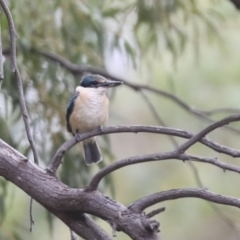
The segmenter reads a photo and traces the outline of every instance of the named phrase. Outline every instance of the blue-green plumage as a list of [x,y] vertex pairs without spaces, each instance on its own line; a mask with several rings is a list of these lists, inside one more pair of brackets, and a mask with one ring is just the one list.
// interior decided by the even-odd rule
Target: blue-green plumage
[[72,114],[74,107],[74,105],[75,101],[79,94],[79,92],[75,92],[74,94],[69,101],[68,105],[67,105],[66,120],[67,124],[67,128],[68,132],[71,132],[72,134],[72,129],[69,122],[70,115]]
[[100,82],[97,81],[99,77],[99,75],[86,75],[82,80],[80,83],[80,86],[85,87],[91,88],[92,87],[96,88],[98,87],[98,83]]

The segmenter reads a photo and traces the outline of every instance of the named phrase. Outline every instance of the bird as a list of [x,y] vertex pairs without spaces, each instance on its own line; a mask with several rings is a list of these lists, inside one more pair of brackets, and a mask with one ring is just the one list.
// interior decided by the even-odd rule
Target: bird
[[[108,97],[106,95],[109,88],[115,87],[120,85],[124,82],[110,80],[100,75],[92,74],[88,74],[83,77],[80,82],[79,86],[76,87],[76,91],[72,96],[67,106],[66,117],[66,123],[67,131],[71,133],[76,137],[80,134],[86,132],[99,128],[107,122],[109,113],[108,109],[109,103]],[[86,164],[89,165],[102,161],[102,155],[98,145],[95,137],[83,140],[84,157]]]

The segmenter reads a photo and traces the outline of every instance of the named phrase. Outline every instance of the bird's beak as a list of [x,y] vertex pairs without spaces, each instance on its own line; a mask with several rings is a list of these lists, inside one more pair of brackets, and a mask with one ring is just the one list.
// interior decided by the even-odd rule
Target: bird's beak
[[107,87],[108,88],[118,86],[124,83],[120,81],[116,81],[108,80],[108,78],[105,82],[100,84],[101,87]]

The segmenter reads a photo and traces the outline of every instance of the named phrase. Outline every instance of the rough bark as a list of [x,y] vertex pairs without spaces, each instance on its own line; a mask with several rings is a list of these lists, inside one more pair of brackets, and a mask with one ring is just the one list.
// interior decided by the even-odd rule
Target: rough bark
[[84,213],[94,215],[107,221],[110,223],[114,230],[122,231],[129,235],[132,239],[141,240],[158,240],[160,239],[157,233],[160,225],[155,221],[149,219],[140,213],[135,213],[123,205],[105,196],[98,191],[87,192],[82,189],[77,189],[71,188],[61,182],[47,171],[43,169],[31,162],[18,152],[1,140],[0,141],[0,176],[13,183],[24,191],[35,200],[59,218],[75,232],[85,239],[90,239],[107,240],[112,238],[106,233]]

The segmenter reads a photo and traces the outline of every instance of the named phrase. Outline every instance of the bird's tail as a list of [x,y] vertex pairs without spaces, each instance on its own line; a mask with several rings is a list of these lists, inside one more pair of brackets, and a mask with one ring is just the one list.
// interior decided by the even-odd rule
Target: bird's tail
[[102,161],[102,159],[101,152],[95,139],[96,138],[92,138],[85,141],[83,141],[83,145],[85,158],[85,161],[87,165],[90,165],[94,163],[98,163],[98,162]]

